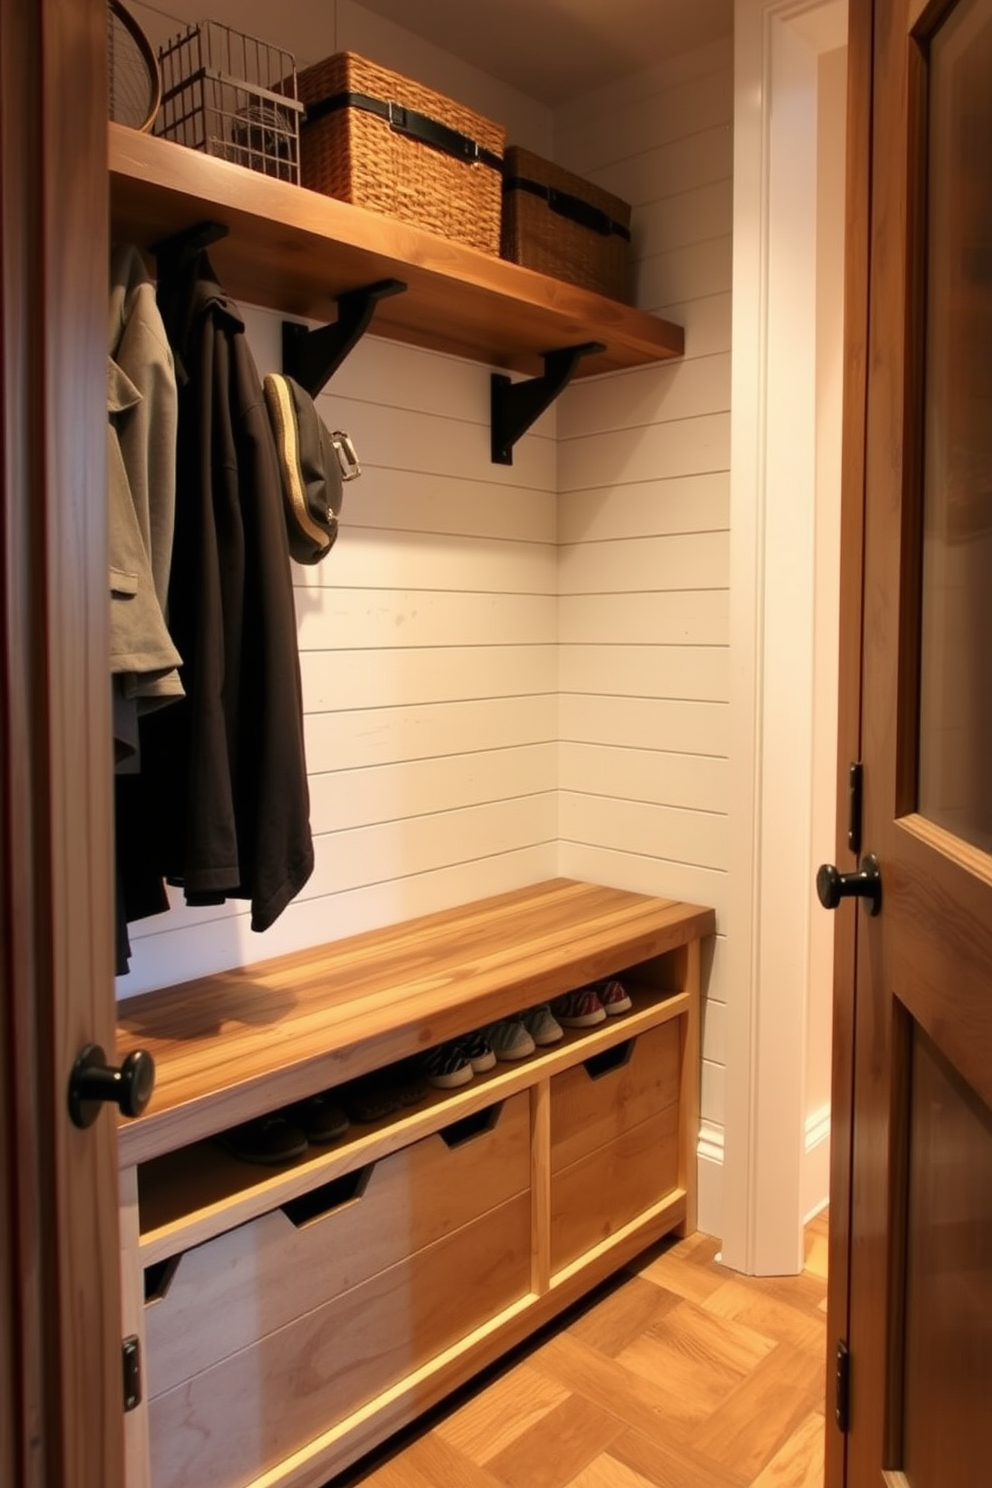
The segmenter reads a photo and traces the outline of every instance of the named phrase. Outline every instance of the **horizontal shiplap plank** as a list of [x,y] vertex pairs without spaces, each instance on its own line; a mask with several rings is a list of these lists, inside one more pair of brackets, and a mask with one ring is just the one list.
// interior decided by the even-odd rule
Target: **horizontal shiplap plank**
[[313,833],[318,834],[390,821],[553,792],[556,787],[556,749],[552,743],[499,750],[481,750],[467,754],[408,761],[391,765],[326,772],[310,776],[310,817]]
[[351,830],[326,834],[315,839],[315,867],[311,879],[301,892],[300,899],[315,898],[395,877],[403,877],[557,840],[558,803],[554,791],[541,795],[377,824]]
[[562,693],[585,693],[605,698],[622,697],[693,700],[726,703],[729,699],[729,651],[727,647],[686,646],[612,645],[562,645],[558,675]]
[[559,845],[559,872],[565,876],[712,907],[716,910],[718,928],[726,916],[728,897],[727,872],[669,861],[655,855],[628,853],[609,847],[573,842],[563,838]]
[[560,400],[558,427],[560,446],[571,439],[620,430],[637,431],[647,424],[666,423],[706,414],[727,412],[730,408],[730,355],[723,354],[628,371],[613,376],[574,382]]
[[560,637],[563,644],[593,643],[722,646],[729,642],[728,594],[722,590],[702,591],[685,590],[668,593],[591,595],[562,598],[560,606]]
[[612,190],[614,162],[635,151],[644,152],[733,121],[733,68],[723,62],[714,70],[660,89],[649,77],[630,80],[630,89],[609,107],[595,111],[587,107],[582,116],[563,125],[557,115],[555,137],[556,157],[561,163]]
[[557,639],[557,602],[553,595],[458,594],[424,591],[353,590],[296,588],[295,593],[298,643],[301,650],[322,649],[342,644],[352,648],[380,647],[393,648],[446,646],[455,638],[462,644],[545,645]]
[[471,478],[483,471],[487,483],[546,491],[555,490],[556,452],[554,418],[542,421],[541,432],[536,425],[515,444],[512,466],[492,465],[488,402],[484,422],[454,418],[446,414],[413,411],[341,398],[336,402],[337,426],[352,436],[363,472],[353,489],[356,498],[361,485],[374,483],[378,468]]
[[458,592],[553,595],[556,587],[556,548],[550,544],[524,543],[430,533],[395,533],[353,525],[345,528],[325,562],[296,570],[300,587],[375,590],[436,590]]
[[722,757],[729,756],[728,705],[716,703],[625,698],[600,699],[573,694],[563,694],[560,700],[560,736],[563,743],[597,744]]
[[376,468],[346,488],[341,520],[343,530],[351,526],[383,529],[393,532],[447,533],[454,536],[485,537],[516,542],[554,543],[556,528],[556,493],[503,485],[488,480],[488,466],[478,466],[469,477]]
[[555,741],[557,701],[554,695],[534,697],[487,699],[412,707],[400,707],[306,715],[304,722],[306,754],[310,773],[454,755],[479,749],[505,749]]
[[559,457],[559,488],[560,492],[655,479],[729,470],[730,420],[728,414],[720,413],[646,427],[637,431],[636,437],[625,431],[571,439],[561,446]]
[[718,933],[704,948],[701,971],[702,975],[703,989],[707,997],[726,1008],[732,1000],[731,958],[728,952],[728,939],[725,933]]
[[685,334],[685,355],[687,359],[729,352],[732,344],[732,301],[729,286],[719,292],[681,302],[645,304],[644,308],[683,327]]
[[610,190],[636,208],[715,182],[725,180],[733,174],[733,142],[731,125],[727,122],[617,161],[610,169]]
[[336,711],[551,693],[557,689],[557,649],[552,645],[494,647],[444,646],[424,649],[342,650],[305,651],[301,655],[304,712]]
[[725,530],[729,527],[729,473],[721,471],[627,484],[621,487],[574,491],[563,495],[560,502],[559,537],[562,544],[683,533]]
[[724,531],[708,532],[571,544],[561,547],[559,574],[560,593],[564,596],[622,594],[726,588],[729,580],[729,534]]
[[733,29],[728,25],[726,35],[687,50],[674,48],[663,60],[609,81],[558,106],[554,112],[555,140],[567,138],[572,131],[584,128],[591,119],[599,120],[644,98],[654,99],[687,85],[706,89],[714,74],[733,74]]
[[666,253],[725,235],[732,231],[733,215],[733,180],[728,178],[645,205],[638,210],[633,237],[635,258],[646,259],[657,254]]
[[704,1000],[702,1012],[702,1041],[703,1057],[714,1063],[726,1064],[726,1004],[718,1001],[711,996]]
[[562,791],[559,800],[559,825],[561,836],[569,840],[614,848],[640,855],[656,854],[667,859],[707,868],[726,869],[728,853],[728,830],[726,814],[694,811],[601,795],[591,795]]
[[557,871],[555,844],[541,844],[443,867],[424,874],[393,878],[337,894],[293,902],[263,936],[251,931],[248,909],[230,903],[212,911],[178,909],[165,916],[146,919],[131,927],[133,955],[130,973],[117,979],[117,995],[123,997],[310,947],[553,877]]
[[725,1120],[725,1065],[704,1058],[702,1062],[700,1089],[700,1120],[722,1126]]
[[728,232],[702,242],[646,257],[636,263],[635,272],[637,303],[644,307],[697,299],[727,292],[732,285],[732,237]]
[[388,410],[403,410],[416,414],[436,414],[484,425],[488,425],[490,386],[488,369],[465,360],[379,338],[374,334],[374,320],[372,333],[365,335],[315,402],[328,427],[341,427],[343,399]]
[[622,794],[625,800],[699,811],[726,812],[729,804],[727,761],[718,757],[668,753],[655,749],[564,743],[560,747],[559,787],[566,792],[614,797]]

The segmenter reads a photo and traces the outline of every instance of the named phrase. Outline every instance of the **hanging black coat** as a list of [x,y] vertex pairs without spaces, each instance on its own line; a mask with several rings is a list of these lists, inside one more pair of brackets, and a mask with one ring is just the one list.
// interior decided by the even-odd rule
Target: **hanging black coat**
[[167,881],[181,885],[190,904],[218,903],[228,896],[251,899],[253,930],[267,929],[305,883],[313,870],[298,650],[290,565],[276,452],[257,373],[238,311],[217,283],[206,254],[201,255],[159,290],[160,305],[180,377],[175,538],[169,593],[169,627],[182,657],[186,701],[144,721],[142,729],[142,781],[157,861]]

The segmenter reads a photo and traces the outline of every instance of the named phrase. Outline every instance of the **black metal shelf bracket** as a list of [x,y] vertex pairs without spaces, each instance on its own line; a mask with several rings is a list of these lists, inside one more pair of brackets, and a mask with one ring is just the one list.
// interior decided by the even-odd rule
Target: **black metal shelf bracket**
[[405,291],[408,285],[396,279],[385,279],[364,287],[346,292],[337,299],[338,315],[335,321],[313,330],[297,322],[282,321],[283,371],[303,387],[312,397],[316,397],[367,330],[379,300]]
[[545,353],[543,357],[545,368],[543,375],[514,383],[507,375],[496,373],[491,374],[491,459],[493,463],[512,465],[514,445],[563,390],[574,374],[582,357],[606,351],[605,345],[598,342],[590,342]]
[[213,244],[228,236],[229,228],[225,225],[211,221],[205,221],[182,230],[152,245],[151,251],[155,257],[157,265],[157,277],[159,284],[165,283],[178,273],[195,257]]

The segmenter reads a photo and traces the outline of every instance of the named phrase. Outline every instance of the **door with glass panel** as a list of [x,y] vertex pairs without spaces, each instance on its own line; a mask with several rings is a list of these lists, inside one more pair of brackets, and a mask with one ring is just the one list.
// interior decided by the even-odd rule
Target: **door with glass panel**
[[850,1392],[847,1481],[853,1487],[961,1488],[992,1480],[988,1457],[992,1423],[992,0],[875,0],[862,658],[863,852],[878,861],[843,887],[861,896],[838,912],[857,915],[849,1324]]

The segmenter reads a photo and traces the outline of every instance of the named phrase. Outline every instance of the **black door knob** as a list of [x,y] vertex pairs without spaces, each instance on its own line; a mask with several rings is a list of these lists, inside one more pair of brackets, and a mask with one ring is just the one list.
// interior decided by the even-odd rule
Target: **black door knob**
[[84,1047],[74,1064],[69,1083],[68,1101],[71,1120],[80,1128],[88,1128],[96,1118],[103,1102],[114,1102],[125,1116],[134,1117],[141,1115],[148,1105],[154,1087],[155,1071],[154,1060],[149,1052],[137,1050],[128,1055],[120,1068],[108,1067],[104,1050],[99,1045],[91,1044]]
[[833,864],[822,864],[817,873],[816,884],[818,897],[823,908],[832,910],[837,908],[844,897],[860,897],[866,900],[868,913],[873,916],[880,912],[882,893],[880,867],[877,858],[871,853],[860,859],[858,872],[840,873]]

